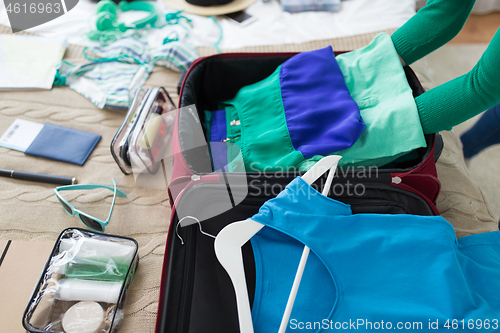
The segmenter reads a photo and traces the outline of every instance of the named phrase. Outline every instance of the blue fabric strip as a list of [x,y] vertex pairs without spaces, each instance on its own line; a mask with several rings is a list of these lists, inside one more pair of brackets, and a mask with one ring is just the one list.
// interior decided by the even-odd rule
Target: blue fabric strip
[[171,53],[180,61],[183,62],[189,62],[190,60],[183,54],[177,50],[173,49]]
[[301,53],[291,58],[282,64],[280,75],[281,92],[287,124],[294,149],[301,152],[306,159],[316,155],[327,155],[347,148],[353,145],[365,129],[357,104],[351,97],[342,73],[338,65],[331,46],[323,49]]
[[225,145],[221,142],[227,138],[226,121],[226,110],[218,110],[212,112],[211,135],[211,142],[215,143],[211,145],[211,149],[213,165],[215,171],[220,169],[228,165],[227,154],[227,150]]
[[143,60],[144,55],[142,55],[137,52],[129,47],[120,46],[116,46],[114,47],[106,48],[105,50],[101,48],[97,47],[92,50],[93,53],[104,57],[109,57],[113,50],[114,51],[119,51],[119,53],[123,55],[123,54],[133,56],[139,59]]
[[[98,81],[108,80],[119,77],[132,77],[137,73],[133,72],[135,73],[123,73],[117,74],[110,76],[105,77],[105,73],[99,73],[93,74],[95,73],[89,73],[89,74],[85,76],[88,77],[94,80],[100,80]],[[124,88],[127,89],[129,88]]]

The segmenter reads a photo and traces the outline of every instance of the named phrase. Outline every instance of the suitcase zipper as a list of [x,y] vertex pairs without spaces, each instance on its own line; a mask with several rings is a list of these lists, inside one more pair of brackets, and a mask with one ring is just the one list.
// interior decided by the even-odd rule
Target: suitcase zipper
[[[188,332],[189,326],[190,310],[191,306],[192,294],[194,271],[194,265],[195,261],[193,257],[193,250],[191,246],[185,246],[186,250],[184,261],[184,265],[183,276],[188,277],[182,285],[181,300],[179,307],[179,317],[180,329],[176,330],[180,333]],[[189,229],[185,236],[185,242],[193,242],[193,237],[197,236],[192,234],[197,230],[194,229]]]
[[[393,186],[389,185],[377,184],[364,184],[368,189],[379,190],[389,190],[393,192],[398,192],[402,193],[419,201],[424,202],[429,207],[431,212],[435,215],[440,215],[435,208],[428,199],[426,200],[423,196],[416,194],[411,191],[407,189]],[[272,189],[276,184],[283,185],[283,190],[286,184],[273,183],[268,185],[255,185],[250,187],[247,196],[245,200],[250,198],[257,199],[266,198],[265,202],[266,201],[275,197],[266,195],[264,196],[251,193],[251,188],[259,189],[259,193],[263,193],[263,189]],[[219,187],[225,187],[227,184],[219,183],[220,184],[215,183],[209,184],[202,183],[200,184],[195,184],[189,188],[194,191],[199,186],[204,186],[211,185]],[[197,205],[195,214],[199,214],[199,213],[204,207],[218,199],[209,199],[204,201],[204,205]],[[383,200],[392,206],[397,206],[403,208],[408,212],[407,208],[398,202],[389,200]],[[378,200],[372,199],[363,199],[367,202],[373,203]],[[328,196],[332,199],[342,201],[335,197]],[[343,184],[342,182],[337,184]],[[409,214],[412,214],[410,210]]]

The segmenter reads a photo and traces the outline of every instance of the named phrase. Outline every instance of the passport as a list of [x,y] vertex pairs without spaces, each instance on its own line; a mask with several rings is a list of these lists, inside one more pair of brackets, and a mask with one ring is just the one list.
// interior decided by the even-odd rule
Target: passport
[[25,151],[25,154],[65,162],[82,166],[85,162],[101,138],[100,135],[57,125],[46,123],[30,145]]

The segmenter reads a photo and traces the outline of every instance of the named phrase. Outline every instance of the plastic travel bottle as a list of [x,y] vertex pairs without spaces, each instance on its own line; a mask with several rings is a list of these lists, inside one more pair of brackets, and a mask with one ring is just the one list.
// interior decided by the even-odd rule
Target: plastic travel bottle
[[122,283],[115,282],[93,281],[74,279],[61,279],[58,283],[58,288],[55,294],[55,299],[66,301],[90,301],[110,303],[114,304],[118,301],[122,285]]
[[64,251],[75,252],[75,256],[82,258],[101,258],[105,257],[110,258],[116,261],[126,262],[130,263],[134,257],[135,251],[135,246],[126,244],[91,238],[79,239],[68,238],[60,240],[59,251]]
[[72,261],[66,264],[65,273],[66,277],[71,278],[102,281],[123,282],[127,273],[130,263],[118,262],[108,258],[102,258],[101,261],[75,257]]

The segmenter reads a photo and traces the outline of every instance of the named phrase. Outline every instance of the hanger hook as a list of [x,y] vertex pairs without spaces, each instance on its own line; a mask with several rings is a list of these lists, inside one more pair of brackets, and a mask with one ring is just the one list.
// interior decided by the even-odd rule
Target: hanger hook
[[178,229],[179,225],[182,220],[180,220],[176,225],[175,231],[177,236],[180,240],[181,241],[181,245],[185,245],[184,244],[183,238],[179,235]]
[[184,245],[184,242],[178,231],[178,228],[181,222],[189,218],[195,220],[199,226],[199,229],[202,234],[210,237],[214,239],[216,239],[216,236],[213,235],[203,231],[202,228],[200,220],[198,218],[191,216],[186,216],[181,219],[178,222],[176,226],[176,233],[177,237],[181,240],[181,244]]

